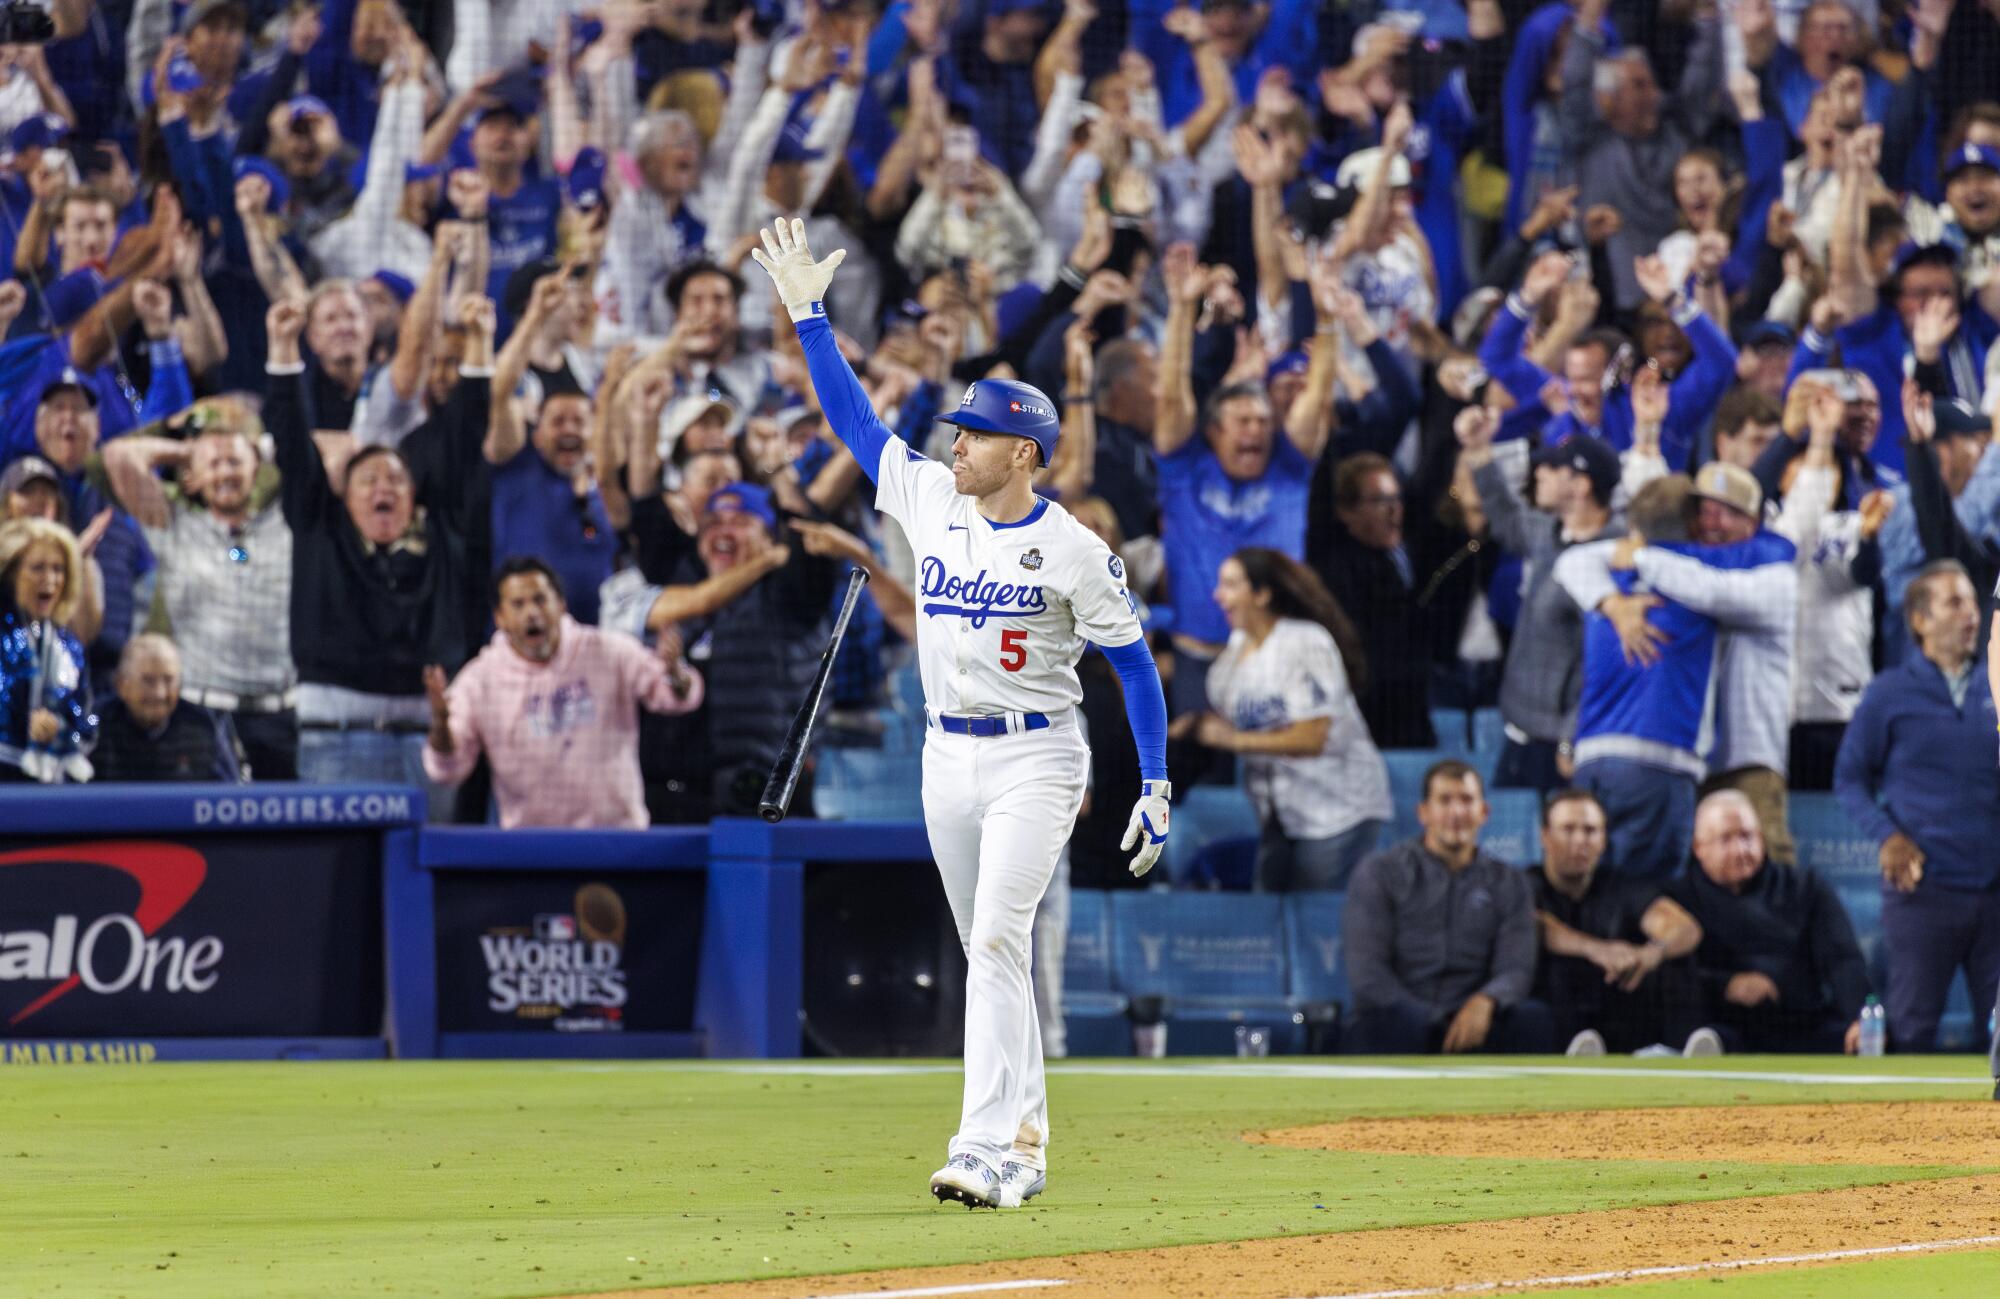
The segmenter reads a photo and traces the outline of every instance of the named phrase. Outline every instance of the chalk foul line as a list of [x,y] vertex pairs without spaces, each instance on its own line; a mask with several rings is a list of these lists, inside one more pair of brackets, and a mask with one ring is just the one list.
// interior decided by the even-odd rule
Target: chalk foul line
[[[1735,1271],[1763,1267],[1832,1262],[1874,1257],[1919,1254],[2000,1244],[2000,1235],[1984,1235],[1947,1240],[1844,1249],[1801,1254],[1724,1260],[1687,1264],[1654,1266],[1512,1280],[1459,1283],[1445,1286],[1321,1295],[1314,1299],[1428,1299],[1432,1297],[1587,1285],[1714,1272]],[[953,1293],[943,1291],[906,1293]]]

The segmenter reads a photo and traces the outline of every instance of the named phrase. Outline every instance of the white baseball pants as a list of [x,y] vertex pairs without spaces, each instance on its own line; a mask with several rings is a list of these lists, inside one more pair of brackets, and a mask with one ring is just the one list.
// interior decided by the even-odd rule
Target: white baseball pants
[[1031,977],[1031,939],[1036,911],[1074,826],[1087,782],[1090,755],[1071,714],[1062,716],[1046,730],[990,737],[971,737],[932,730],[927,734],[923,762],[924,809],[929,838],[968,964],[964,1054],[965,1076],[961,1122],[948,1151],[976,1155],[997,1167],[1007,1157],[1043,1169],[1049,1132],[1042,1046]]

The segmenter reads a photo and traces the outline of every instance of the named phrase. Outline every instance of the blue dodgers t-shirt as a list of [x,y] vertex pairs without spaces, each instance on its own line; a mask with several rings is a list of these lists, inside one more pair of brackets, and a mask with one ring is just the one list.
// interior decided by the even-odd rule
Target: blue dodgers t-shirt
[[595,625],[599,611],[599,586],[612,574],[617,540],[599,493],[594,488],[581,506],[569,479],[553,470],[530,443],[514,458],[493,471],[492,528],[494,566],[513,556],[534,556],[549,564],[561,579],[570,614],[579,622]]
[[1157,456],[1163,540],[1166,555],[1175,631],[1211,644],[1227,643],[1229,625],[1211,595],[1222,562],[1245,546],[1265,546],[1302,561],[1313,465],[1282,432],[1273,430],[1274,449],[1265,473],[1258,479],[1239,483],[1228,476],[1206,440],[1198,433],[1171,455]]
[[487,293],[496,303],[504,300],[507,281],[516,270],[552,253],[556,247],[557,221],[561,206],[560,190],[553,180],[527,178],[511,196],[492,195],[489,199],[488,220],[491,255]]

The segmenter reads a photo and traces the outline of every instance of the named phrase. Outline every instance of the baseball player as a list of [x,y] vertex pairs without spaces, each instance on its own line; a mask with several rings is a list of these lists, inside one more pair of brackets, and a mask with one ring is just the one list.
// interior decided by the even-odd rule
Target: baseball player
[[835,342],[821,303],[844,249],[815,263],[801,221],[780,219],[752,255],[771,277],[794,323],[826,421],[875,481],[878,507],[901,524],[918,559],[917,649],[929,723],[923,757],[923,803],[928,835],[968,963],[963,1111],[947,1164],[930,1179],[933,1195],[972,1206],[1016,1207],[1045,1189],[1049,1132],[1042,1049],[1031,987],[1030,940],[1034,915],[1081,806],[1090,759],[1075,717],[1082,692],[1074,669],[1087,641],[1098,645],[1119,673],[1140,758],[1142,786],[1122,847],[1138,849],[1129,869],[1143,876],[1157,860],[1169,829],[1165,699],[1116,555],[1061,508],[1033,493],[1033,475],[1050,461],[1060,424],[1052,401],[1030,385],[1006,380],[978,380],[944,422],[958,426],[949,468],[920,454],[883,426]]

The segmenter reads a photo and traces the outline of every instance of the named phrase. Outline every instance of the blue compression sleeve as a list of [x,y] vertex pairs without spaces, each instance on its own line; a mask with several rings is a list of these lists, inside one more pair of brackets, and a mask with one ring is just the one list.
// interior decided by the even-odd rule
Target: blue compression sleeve
[[1165,780],[1167,776],[1165,749],[1167,722],[1166,706],[1157,667],[1144,638],[1126,645],[1100,648],[1113,666],[1122,683],[1128,719],[1139,754],[1141,775],[1143,780]]
[[876,480],[883,447],[893,435],[876,415],[863,388],[836,343],[831,325],[821,315],[796,322],[797,332],[807,364],[809,374],[829,427],[851,451],[871,481]]

